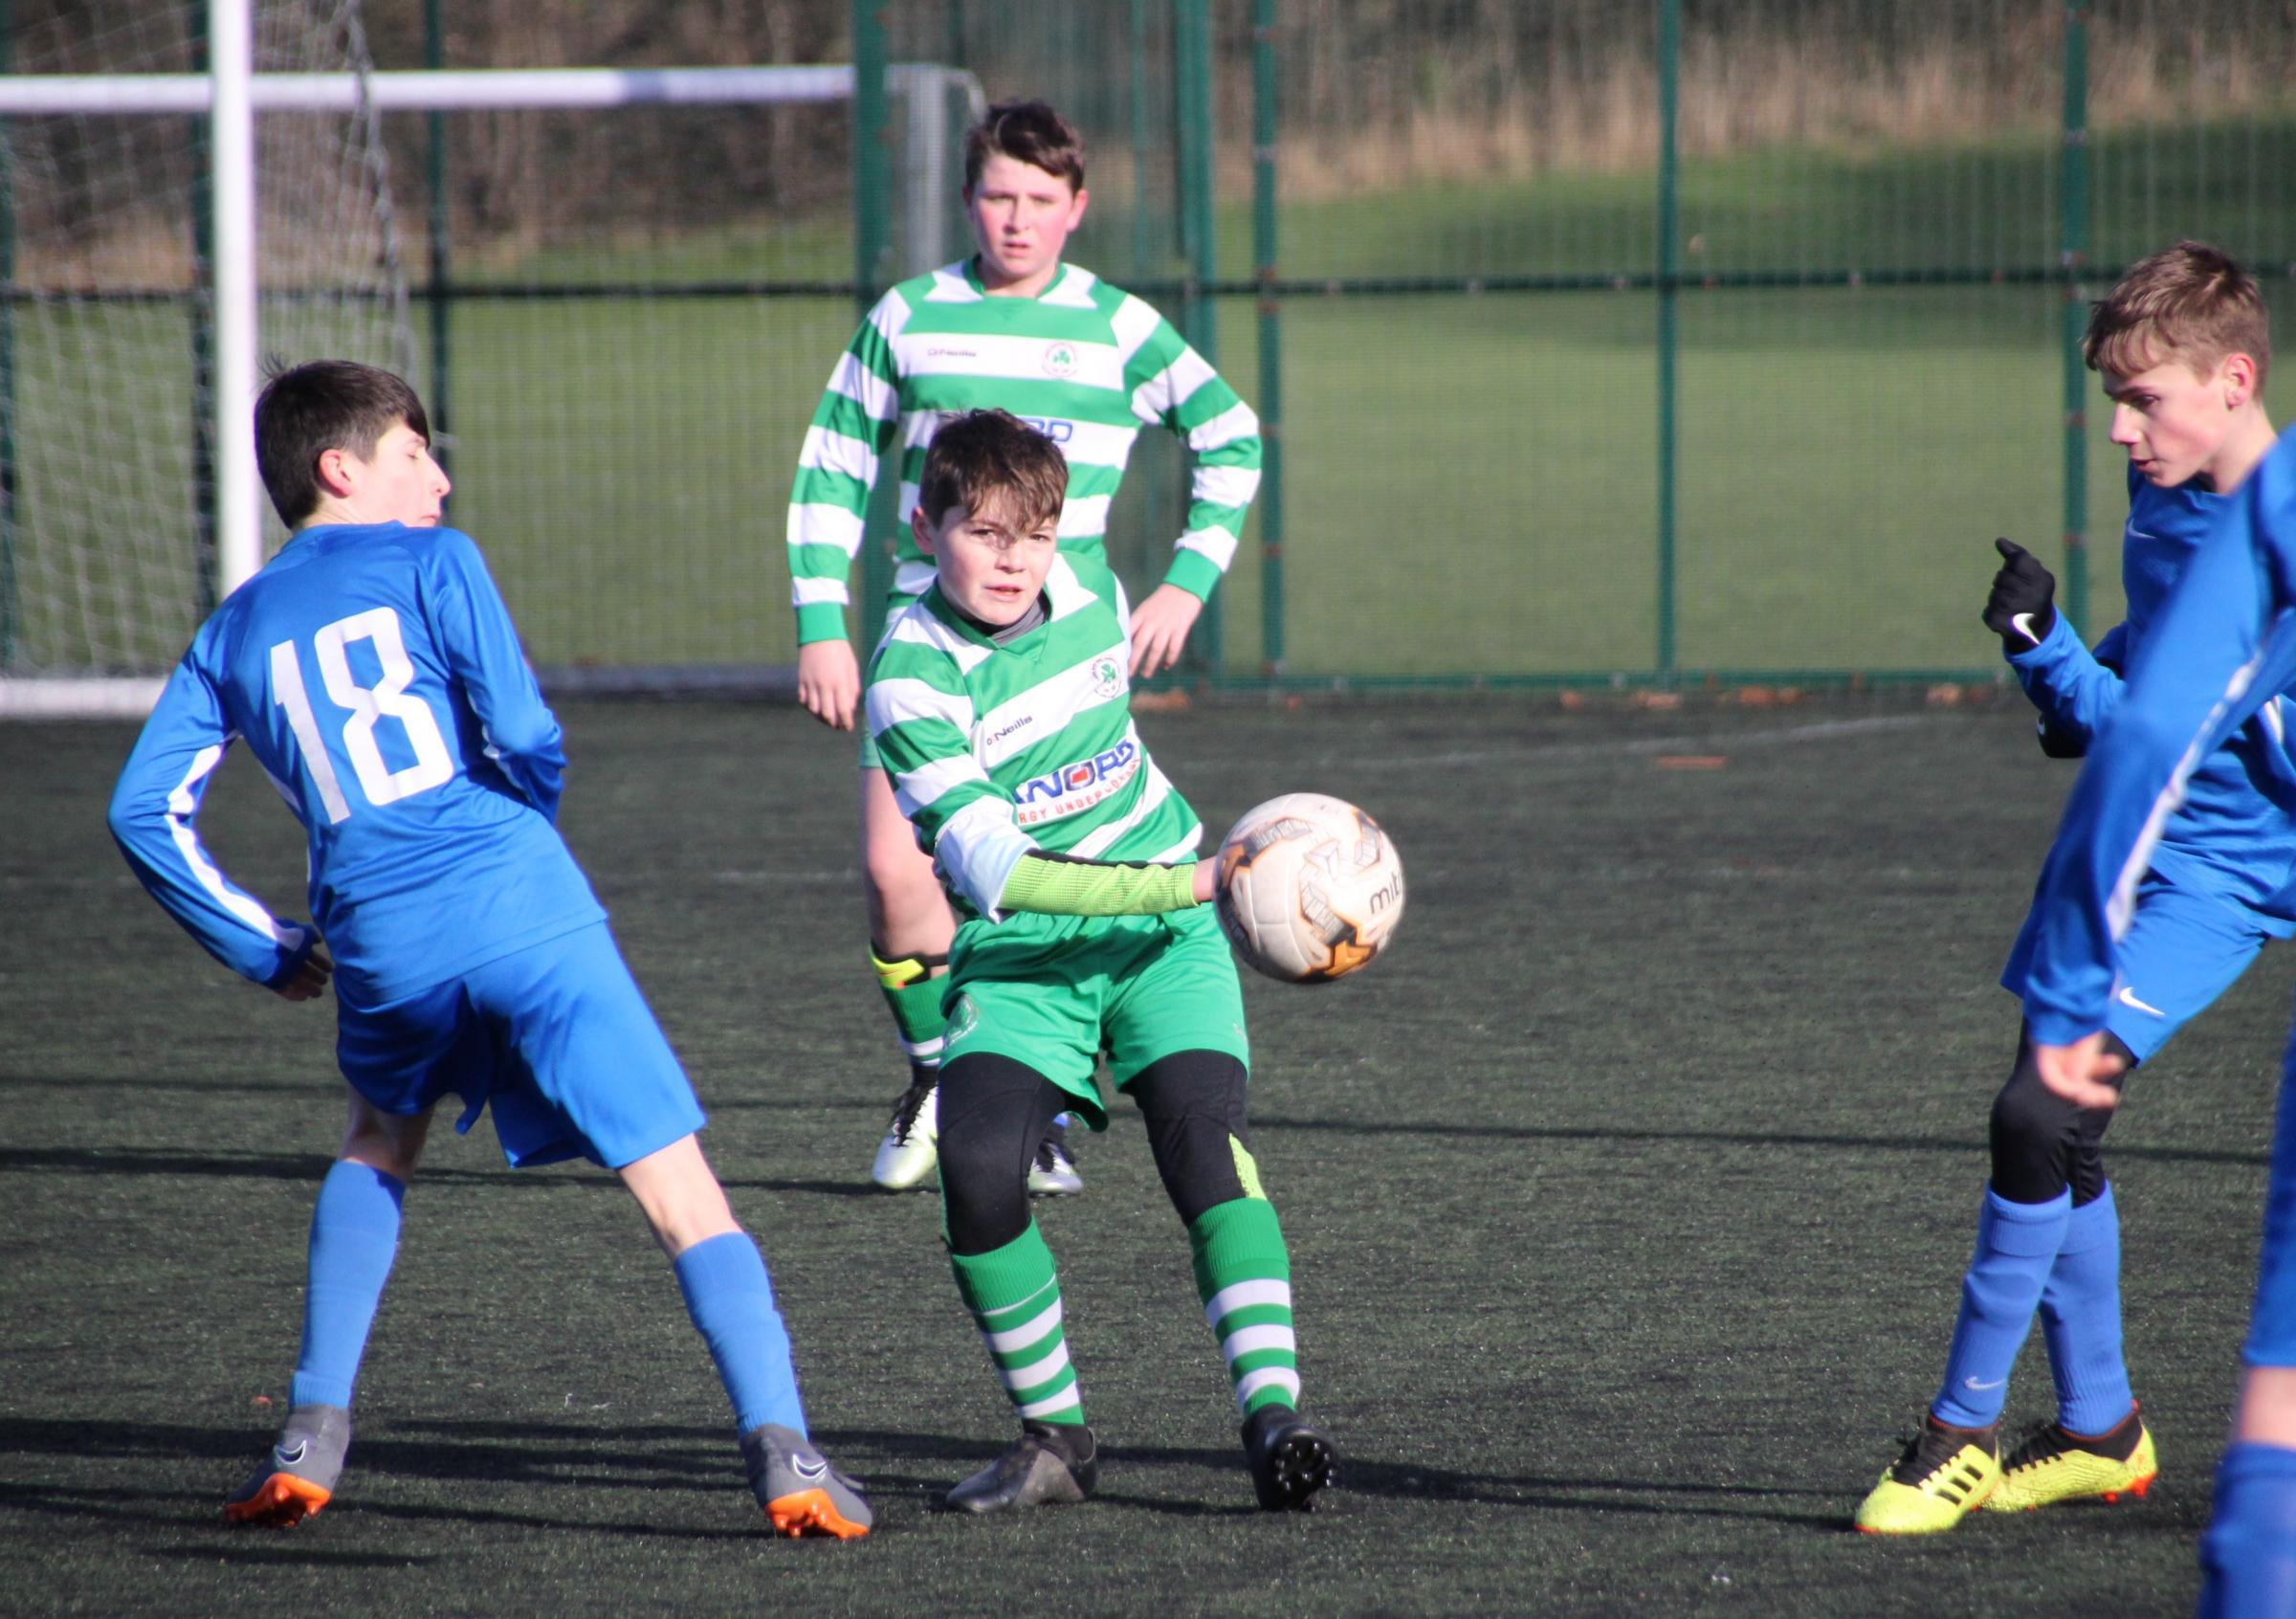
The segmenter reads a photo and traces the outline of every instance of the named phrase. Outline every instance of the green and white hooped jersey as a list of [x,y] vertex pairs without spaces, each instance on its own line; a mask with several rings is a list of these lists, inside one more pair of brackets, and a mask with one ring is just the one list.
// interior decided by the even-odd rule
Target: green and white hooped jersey
[[893,619],[872,663],[866,703],[870,727],[902,810],[935,861],[960,915],[998,920],[997,902],[1018,859],[1037,849],[1094,859],[1169,862],[1192,858],[1202,832],[1198,817],[1149,757],[1128,712],[1128,613],[1120,585],[1104,566],[1058,556],[1047,579],[1048,621],[1000,645],[959,615],[935,588]]
[[805,439],[788,512],[787,541],[800,644],[843,636],[850,566],[863,541],[866,505],[883,455],[898,435],[901,445],[894,594],[915,598],[932,582],[933,565],[917,551],[909,524],[927,447],[944,416],[991,406],[1008,410],[1054,439],[1071,464],[1068,497],[1058,530],[1061,547],[1101,561],[1108,512],[1141,426],[1159,423],[1183,440],[1194,456],[1190,505],[1166,581],[1205,599],[1229,565],[1260,477],[1262,448],[1256,415],[1150,304],[1069,263],[1036,299],[987,296],[968,259],[895,285],[872,308],[838,364]]

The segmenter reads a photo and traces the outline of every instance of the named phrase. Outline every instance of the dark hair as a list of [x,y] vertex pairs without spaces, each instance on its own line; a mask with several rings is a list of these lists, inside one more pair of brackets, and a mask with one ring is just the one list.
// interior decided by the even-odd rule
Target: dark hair
[[964,189],[969,193],[976,186],[988,159],[1001,154],[1032,166],[1066,180],[1073,191],[1082,191],[1085,181],[1085,146],[1081,135],[1058,113],[1043,100],[1030,100],[994,103],[966,134]]
[[2204,377],[2232,353],[2245,353],[2255,360],[2260,392],[2270,362],[2268,317],[2257,281],[2228,255],[2208,244],[2187,239],[2135,263],[2092,312],[2084,341],[2084,356],[2090,368],[2129,377],[2174,359]]
[[999,504],[1006,521],[1023,528],[1058,519],[1064,504],[1069,474],[1068,462],[1050,439],[1001,409],[963,412],[942,420],[932,439],[919,478],[918,506],[928,523],[937,526],[953,507],[974,515]]
[[303,523],[319,506],[318,460],[329,449],[344,450],[364,460],[372,460],[379,439],[403,422],[428,442],[430,435],[425,410],[410,385],[388,371],[351,361],[324,360],[300,365],[273,376],[259,395],[255,410],[256,458],[261,480],[282,521],[292,529]]

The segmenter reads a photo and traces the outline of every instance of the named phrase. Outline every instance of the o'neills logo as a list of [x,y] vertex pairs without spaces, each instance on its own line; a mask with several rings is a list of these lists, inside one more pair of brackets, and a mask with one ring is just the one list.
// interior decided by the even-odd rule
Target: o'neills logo
[[1137,773],[1140,760],[1140,744],[1129,738],[1094,756],[1061,767],[1022,784],[1014,794],[1016,825],[1026,827],[1071,816],[1100,803],[1127,785]]

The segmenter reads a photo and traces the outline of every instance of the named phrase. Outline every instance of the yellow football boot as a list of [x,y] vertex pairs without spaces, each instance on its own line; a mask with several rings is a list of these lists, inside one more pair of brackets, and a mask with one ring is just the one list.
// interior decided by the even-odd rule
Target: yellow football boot
[[1928,1534],[1948,1530],[1993,1494],[2001,1479],[1997,1426],[1976,1430],[1951,1428],[1925,1413],[1921,1430],[1857,1509],[1853,1525],[1861,1532],[1876,1534]]
[[2025,1511],[2070,1500],[2098,1498],[2115,1503],[2125,1495],[2144,1497],[2158,1473],[2155,1443],[2134,1407],[2122,1422],[2103,1435],[2077,1435],[2053,1423],[2040,1428],[2016,1447],[2004,1462],[2001,1484],[1983,1503],[1988,1511]]

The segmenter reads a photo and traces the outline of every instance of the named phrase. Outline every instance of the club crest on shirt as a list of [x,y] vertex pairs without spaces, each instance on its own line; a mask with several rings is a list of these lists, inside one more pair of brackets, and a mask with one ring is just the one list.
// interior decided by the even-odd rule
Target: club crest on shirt
[[1093,695],[1102,699],[1113,699],[1121,693],[1125,686],[1125,673],[1122,663],[1113,654],[1104,654],[1093,660],[1088,672]]
[[1079,359],[1074,344],[1065,341],[1055,341],[1048,345],[1043,360],[1044,368],[1049,375],[1064,379],[1074,375],[1079,366]]

